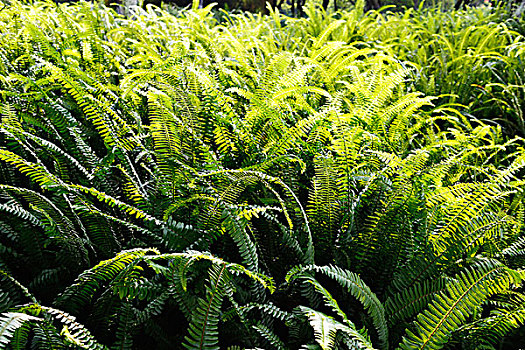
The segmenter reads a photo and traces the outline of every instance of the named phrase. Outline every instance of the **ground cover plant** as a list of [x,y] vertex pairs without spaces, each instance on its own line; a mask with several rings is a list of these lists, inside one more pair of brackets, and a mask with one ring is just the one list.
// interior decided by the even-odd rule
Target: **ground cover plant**
[[524,273],[524,209],[523,84],[524,43],[520,19],[509,19],[504,9],[481,8],[445,13],[433,9],[402,13],[364,12],[362,1],[352,11],[329,14],[313,6],[307,7],[307,18],[293,19],[271,10],[269,16],[217,12],[196,6],[173,15],[151,6],[127,19],[100,5],[86,2],[58,6],[51,2],[23,3],[12,1],[0,11],[0,313],[0,347],[10,349],[248,349],[483,349],[518,349],[525,316]]

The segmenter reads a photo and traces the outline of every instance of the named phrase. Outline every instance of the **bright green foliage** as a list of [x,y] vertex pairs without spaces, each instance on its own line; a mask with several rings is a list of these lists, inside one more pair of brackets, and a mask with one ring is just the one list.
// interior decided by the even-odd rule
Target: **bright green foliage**
[[407,336],[404,340],[401,349],[440,349],[447,342],[448,338],[456,329],[458,324],[464,323],[468,316],[473,313],[485,299],[495,294],[508,290],[511,284],[520,285],[522,276],[512,271],[508,272],[504,266],[488,261],[481,262],[479,267],[474,270],[460,273],[452,283],[447,284],[446,292],[438,294],[425,311],[418,316],[415,325],[417,335],[407,329]]
[[500,342],[512,342],[525,322],[523,285],[525,152],[518,134],[522,133],[524,39],[518,32],[521,22],[505,22],[505,10],[484,8],[452,13],[430,10],[399,13],[362,12],[362,2],[352,11],[330,15],[310,5],[307,18],[293,19],[270,10],[270,17],[212,12],[212,7],[183,11],[174,16],[152,6],[127,19],[100,5],[82,2],[65,6],[43,1],[28,6],[14,1],[0,12],[0,348],[15,349],[223,349],[265,348],[352,349],[495,349]]

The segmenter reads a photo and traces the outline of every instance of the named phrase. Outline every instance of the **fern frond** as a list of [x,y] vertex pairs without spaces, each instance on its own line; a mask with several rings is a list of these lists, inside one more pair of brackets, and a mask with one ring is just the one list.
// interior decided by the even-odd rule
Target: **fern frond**
[[489,297],[495,294],[503,292],[514,286],[521,283],[521,277],[517,274],[498,262],[488,260],[479,263],[475,268],[467,270],[456,275],[456,280],[447,284],[444,292],[439,294],[424,312],[418,315],[414,330],[408,330],[399,348],[403,349],[441,349],[450,337],[476,308]]
[[15,334],[15,332],[27,322],[40,322],[44,319],[37,317],[23,313],[17,312],[9,312],[5,313],[2,313],[0,319],[0,344],[2,344],[2,347],[6,347],[11,341],[11,339]]
[[382,344],[385,348],[388,343],[388,330],[384,307],[377,297],[357,274],[345,270],[336,266],[321,266],[311,265],[313,266],[299,267],[289,272],[286,278],[286,282],[291,282],[296,278],[301,277],[301,274],[310,271],[320,272],[333,279],[341,285],[347,291],[361,302],[365,309],[372,319],[377,331]]
[[310,324],[314,330],[316,342],[324,349],[328,350],[334,348],[336,333],[339,331],[348,335],[354,339],[358,340],[358,346],[363,349],[374,350],[375,348],[358,332],[354,329],[335,320],[331,317],[320,312],[300,305],[299,310],[308,317]]
[[207,286],[205,299],[199,299],[196,310],[193,314],[189,327],[189,336],[186,336],[184,346],[189,349],[219,349],[218,344],[218,326],[220,309],[224,296],[224,283],[226,283],[226,278],[224,274],[226,270],[226,263],[222,267],[215,264],[210,272],[209,286]]

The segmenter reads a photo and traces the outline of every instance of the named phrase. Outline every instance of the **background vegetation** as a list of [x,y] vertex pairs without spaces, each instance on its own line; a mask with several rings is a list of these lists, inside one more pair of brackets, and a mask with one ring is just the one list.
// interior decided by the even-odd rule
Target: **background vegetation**
[[269,16],[219,11],[194,3],[192,8],[171,14],[154,6],[133,9],[129,19],[102,5],[84,2],[68,5],[45,2],[6,4],[0,12],[0,213],[0,348],[15,349],[216,349],[220,348],[315,349],[520,349],[525,318],[524,271],[524,152],[523,20],[503,7],[481,7],[462,10],[419,9],[402,12],[366,11],[362,0],[350,11],[331,13],[313,5],[305,7],[306,17],[291,18],[269,8]]

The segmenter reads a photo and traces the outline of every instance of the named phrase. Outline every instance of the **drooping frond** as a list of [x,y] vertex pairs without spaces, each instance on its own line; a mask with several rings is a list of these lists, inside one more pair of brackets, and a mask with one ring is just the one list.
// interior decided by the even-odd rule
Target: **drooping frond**
[[310,271],[320,272],[333,279],[352,295],[361,302],[365,309],[372,319],[384,348],[388,343],[388,333],[387,322],[385,316],[385,310],[383,305],[376,296],[358,275],[335,266],[314,266],[316,265],[292,270],[286,277],[287,281],[290,282],[299,277],[304,273]]

